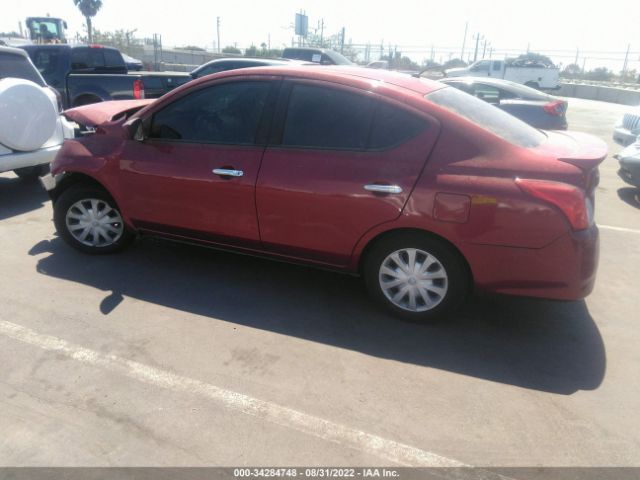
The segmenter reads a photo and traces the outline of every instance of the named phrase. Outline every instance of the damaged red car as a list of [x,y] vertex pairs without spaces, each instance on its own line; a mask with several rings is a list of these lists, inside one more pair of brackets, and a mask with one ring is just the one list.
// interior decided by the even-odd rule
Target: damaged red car
[[66,141],[43,182],[53,200],[55,227],[70,245],[86,253],[110,253],[122,249],[138,235],[152,235],[284,260],[302,262],[362,276],[372,297],[397,316],[424,322],[441,316],[460,304],[472,290],[567,300],[583,298],[593,290],[598,260],[598,233],[593,217],[599,165],[607,155],[606,144],[592,136],[568,132],[542,132],[472,96],[439,83],[385,71],[346,67],[267,67],[225,72],[193,81],[156,100],[108,102],[68,110],[66,117],[89,130],[77,138]]

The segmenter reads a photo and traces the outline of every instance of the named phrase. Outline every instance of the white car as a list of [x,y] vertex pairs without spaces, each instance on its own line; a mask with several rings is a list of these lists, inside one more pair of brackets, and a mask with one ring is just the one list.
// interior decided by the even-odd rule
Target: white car
[[7,47],[0,47],[0,172],[13,171],[21,178],[34,179],[47,172],[50,163],[55,157],[65,138],[71,138],[74,134],[73,126],[61,116],[61,104],[54,90],[48,87],[24,50]]
[[640,135],[640,106],[629,109],[623,116],[615,127],[614,129],[613,138],[618,144],[625,146],[630,145],[637,141],[637,140]]

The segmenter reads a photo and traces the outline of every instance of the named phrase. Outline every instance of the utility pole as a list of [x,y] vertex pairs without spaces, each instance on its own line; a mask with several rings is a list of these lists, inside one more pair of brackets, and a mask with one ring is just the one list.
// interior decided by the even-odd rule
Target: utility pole
[[630,44],[628,44],[625,56],[625,58],[622,71],[622,80],[624,81],[625,76],[626,74],[628,63],[628,58],[630,50]]
[[270,32],[268,35],[268,49],[271,50],[271,41]]
[[577,65],[578,65],[579,53],[579,49],[577,46],[576,50],[576,54],[574,64]]
[[481,37],[480,33],[476,33],[475,38],[476,41],[475,48],[473,63],[477,61],[479,46],[479,44]]
[[216,23],[217,27],[217,41],[218,53],[221,53],[220,36],[220,18],[218,15]]
[[322,48],[324,47],[323,38],[324,24],[324,20],[322,17],[320,24],[320,28],[321,32],[320,37],[320,47]]
[[487,40],[485,37],[484,41],[482,57],[484,59],[485,57],[487,45]]
[[341,41],[341,46],[340,53],[342,54],[344,49],[345,35],[345,27],[342,28]]
[[463,60],[464,60],[464,55],[466,43],[467,35],[468,30],[469,22],[466,22],[465,27],[464,35],[463,40],[461,54],[460,59]]

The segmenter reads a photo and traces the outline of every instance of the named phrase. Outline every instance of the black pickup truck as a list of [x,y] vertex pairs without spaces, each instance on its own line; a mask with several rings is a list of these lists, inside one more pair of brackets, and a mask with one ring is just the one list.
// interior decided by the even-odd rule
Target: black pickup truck
[[20,47],[25,50],[48,84],[61,93],[64,109],[109,100],[152,98],[157,98],[171,90],[187,82],[191,79],[188,73],[172,72],[136,72],[128,73],[124,59],[118,49],[96,45],[75,45],[58,44],[54,45],[27,45]]

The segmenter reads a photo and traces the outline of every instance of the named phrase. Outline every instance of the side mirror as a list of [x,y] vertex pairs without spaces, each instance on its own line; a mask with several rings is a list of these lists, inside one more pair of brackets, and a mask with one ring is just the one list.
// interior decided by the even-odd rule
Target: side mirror
[[128,137],[133,140],[140,142],[144,141],[146,137],[144,130],[144,126],[143,122],[141,118],[136,118],[132,121],[127,123],[125,127],[128,133]]

